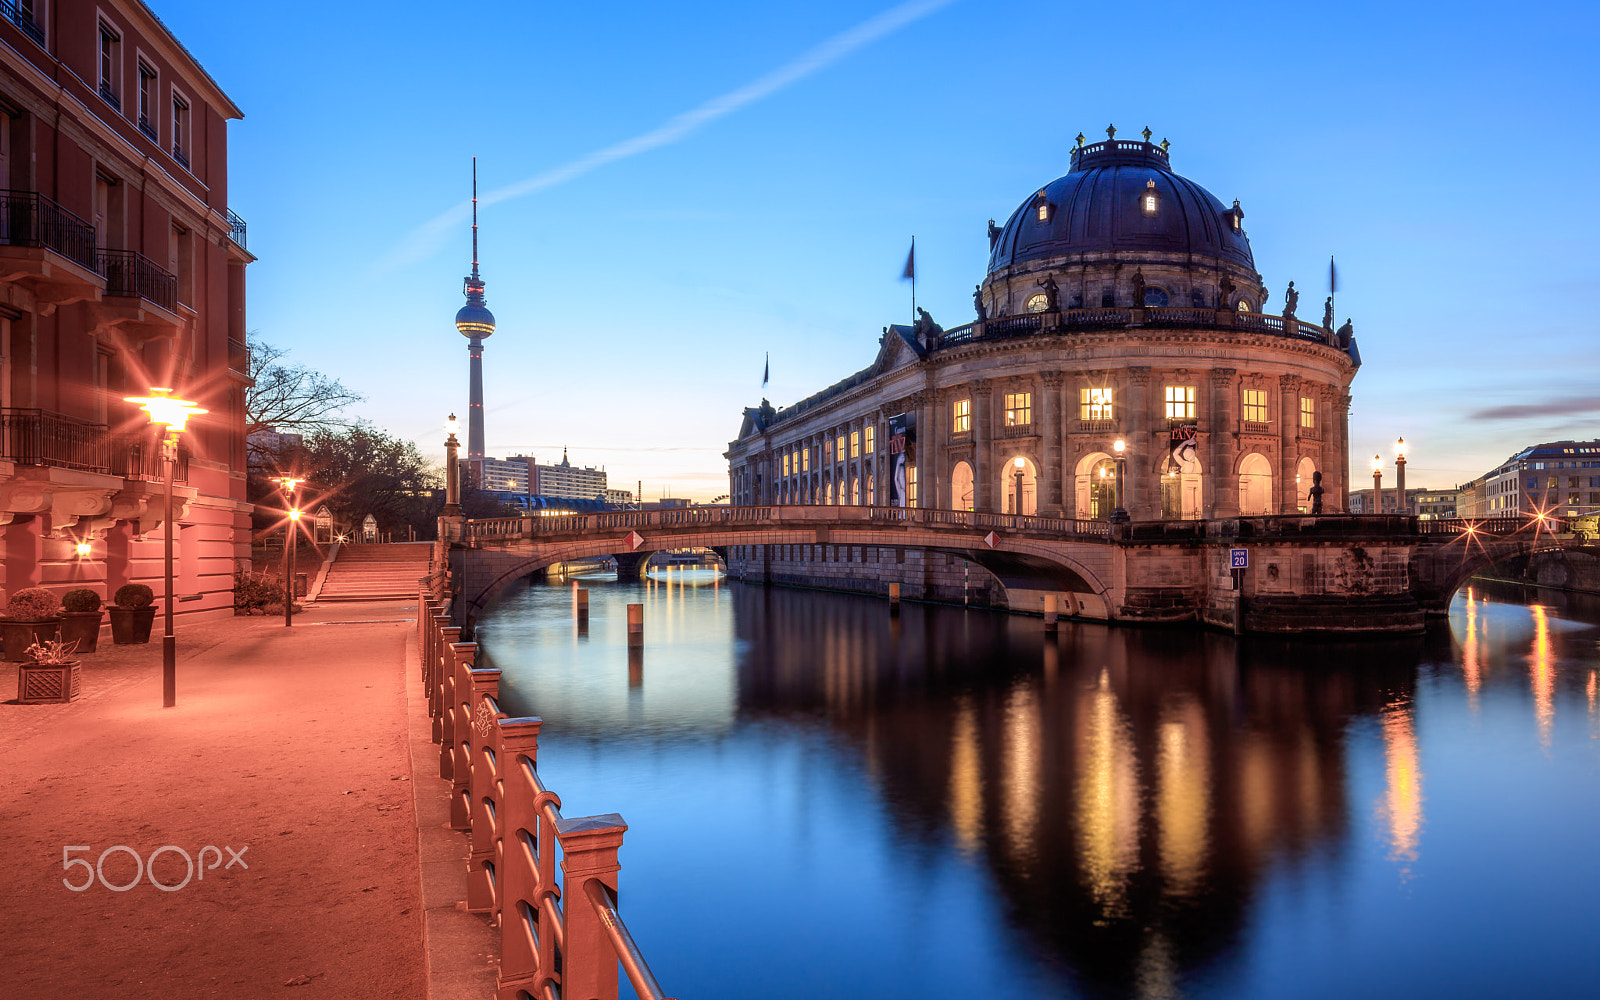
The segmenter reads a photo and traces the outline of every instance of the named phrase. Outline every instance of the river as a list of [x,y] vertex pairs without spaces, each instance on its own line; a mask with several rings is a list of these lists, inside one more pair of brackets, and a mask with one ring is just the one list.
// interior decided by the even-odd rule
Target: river
[[[1600,599],[1481,583],[1457,595],[1450,616],[1417,639],[1339,643],[1241,639],[1209,632],[1067,623],[1049,638],[1040,619],[909,603],[892,619],[882,599],[731,583],[706,570],[668,570],[639,585],[592,578],[588,634],[578,634],[568,580],[512,589],[481,621],[484,660],[501,669],[504,708],[544,718],[538,769],[571,816],[618,811],[630,826],[621,852],[620,909],[668,993],[689,1000],[923,996],[1169,998],[1593,996],[1600,983],[1600,706]],[[645,604],[646,649],[631,667],[625,641],[625,604]]]

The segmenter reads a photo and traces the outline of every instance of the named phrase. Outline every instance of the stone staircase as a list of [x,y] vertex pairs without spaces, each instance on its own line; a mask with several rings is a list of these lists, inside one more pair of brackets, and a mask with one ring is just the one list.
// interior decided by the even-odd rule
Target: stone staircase
[[427,575],[433,542],[407,542],[373,544],[341,545],[317,596],[318,602],[387,600],[417,597],[419,579]]

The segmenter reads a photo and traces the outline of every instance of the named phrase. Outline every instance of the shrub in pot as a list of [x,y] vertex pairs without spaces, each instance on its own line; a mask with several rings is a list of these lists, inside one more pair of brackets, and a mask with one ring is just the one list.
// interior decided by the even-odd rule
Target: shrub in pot
[[80,661],[74,657],[75,643],[46,640],[31,646],[25,651],[25,661],[19,669],[18,684],[18,703],[23,704],[64,703],[76,700],[80,692]]
[[75,649],[80,652],[95,652],[103,619],[102,600],[98,594],[86,588],[80,588],[68,592],[63,596],[60,632],[62,642],[75,643]]
[[114,605],[109,609],[114,643],[120,644],[148,643],[155,610],[153,603],[153,590],[144,584],[130,583],[119,588],[114,595]]
[[3,638],[5,657],[10,662],[23,662],[28,659],[26,651],[31,645],[55,640],[59,629],[60,598],[44,588],[24,588],[15,592],[7,603],[4,617],[0,619],[0,634]]

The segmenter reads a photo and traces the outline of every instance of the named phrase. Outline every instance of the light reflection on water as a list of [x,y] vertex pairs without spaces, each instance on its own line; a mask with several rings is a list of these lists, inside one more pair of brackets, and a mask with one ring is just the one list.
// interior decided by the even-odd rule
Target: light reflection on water
[[[1427,637],[1393,642],[1302,644],[1194,632],[1069,625],[1048,641],[1039,620],[908,604],[897,620],[872,598],[728,584],[708,572],[674,570],[632,587],[592,578],[589,634],[577,634],[568,585],[535,586],[511,595],[484,620],[478,639],[503,676],[507,710],[543,715],[540,768],[571,816],[617,810],[629,821],[620,886],[624,912],[669,993],[700,998],[930,995],[1168,997],[1576,995],[1593,982],[1600,873],[1600,716],[1596,708],[1600,602],[1477,585]],[[645,603],[646,650],[630,680],[624,606]]]

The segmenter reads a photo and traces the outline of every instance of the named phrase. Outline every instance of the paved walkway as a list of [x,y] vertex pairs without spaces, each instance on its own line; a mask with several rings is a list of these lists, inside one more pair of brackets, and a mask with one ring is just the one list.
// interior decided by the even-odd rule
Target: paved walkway
[[[445,801],[416,669],[411,601],[313,607],[286,629],[280,619],[234,618],[179,626],[177,708],[162,709],[160,644],[103,647],[84,658],[82,698],[69,706],[15,705],[15,665],[0,669],[0,821],[0,995],[10,1000],[75,996],[160,997],[486,998],[493,995],[493,939],[482,918],[463,912],[465,839],[443,829]],[[103,863],[104,882],[125,886],[135,875],[135,860],[119,844],[148,858],[170,844],[195,857],[206,845],[204,876],[168,892],[143,879],[126,891],[113,891],[99,881],[76,893],[88,872],[82,864],[63,871],[63,847],[84,846],[71,856]],[[151,866],[163,884],[180,885],[188,871],[182,853],[168,850]]]

